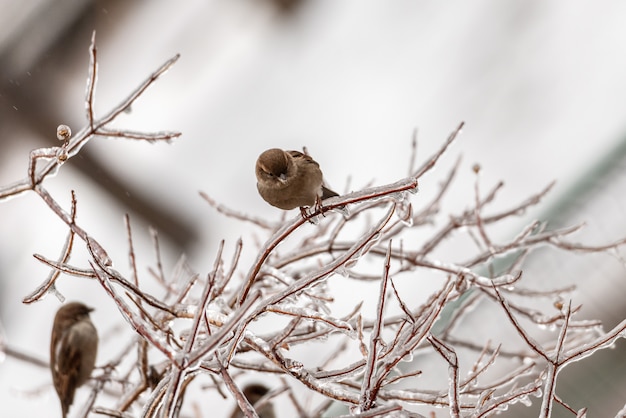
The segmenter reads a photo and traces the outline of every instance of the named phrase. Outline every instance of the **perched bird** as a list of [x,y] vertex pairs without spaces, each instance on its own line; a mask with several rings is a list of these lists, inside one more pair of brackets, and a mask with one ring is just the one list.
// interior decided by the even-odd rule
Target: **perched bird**
[[73,402],[76,389],[88,380],[94,367],[97,354],[98,338],[97,331],[89,317],[89,313],[94,310],[78,302],[72,302],[63,305],[56,313],[52,330],[50,350],[50,365],[54,386],[61,402],[63,418],[67,416],[69,408]]
[[271,205],[286,210],[321,205],[322,200],[339,195],[333,191],[325,187],[323,183],[323,176],[318,163],[309,156],[298,151],[284,151],[280,149],[273,148],[262,153],[257,160],[256,165],[257,188],[262,198]]
[[[259,417],[260,418],[275,418],[275,414],[273,406],[271,402],[264,403],[260,408],[256,408],[255,404],[264,396],[269,392],[268,388],[260,384],[249,384],[243,388],[243,393],[250,403],[255,409]],[[237,405],[229,418],[244,418],[244,414]]]

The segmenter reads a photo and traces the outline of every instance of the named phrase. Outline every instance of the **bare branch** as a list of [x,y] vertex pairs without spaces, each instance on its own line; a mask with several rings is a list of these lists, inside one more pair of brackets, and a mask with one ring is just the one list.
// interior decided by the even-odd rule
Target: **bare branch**
[[[0,189],[0,200],[32,190],[68,228],[64,246],[57,256],[34,255],[51,270],[45,281],[23,301],[30,304],[55,291],[55,283],[66,276],[98,280],[98,290],[118,307],[121,323],[134,331],[123,352],[109,361],[82,410],[82,417],[91,413],[126,418],[131,410],[142,409],[142,417],[180,417],[188,390],[200,375],[208,376],[210,384],[201,386],[201,390],[230,391],[246,417],[264,416],[254,410],[284,392],[301,417],[321,417],[335,401],[349,407],[353,417],[422,417],[409,411],[414,405],[446,409],[450,416],[486,417],[543,392],[542,416],[550,416],[555,401],[577,416],[585,416],[586,409],[576,411],[555,393],[559,372],[566,366],[612,345],[626,334],[626,321],[606,333],[594,319],[574,320],[581,303],[562,306],[574,285],[563,285],[547,290],[529,288],[522,272],[527,255],[546,244],[570,253],[610,252],[626,244],[626,238],[593,246],[571,242],[569,237],[583,225],[550,230],[542,221],[532,220],[502,243],[490,237],[490,225],[520,215],[543,199],[553,185],[490,216],[485,214],[500,195],[504,182],[497,182],[487,191],[481,193],[477,166],[473,200],[466,209],[441,214],[443,202],[461,165],[459,157],[429,201],[413,197],[423,176],[430,175],[465,125],[461,122],[439,149],[416,169],[417,131],[413,135],[408,177],[383,186],[371,186],[329,199],[295,217],[274,223],[226,206],[199,192],[212,208],[236,221],[261,227],[254,236],[258,250],[251,261],[242,252],[244,239],[237,240],[229,266],[223,259],[225,242],[221,240],[211,272],[200,275],[182,255],[170,276],[165,273],[157,231],[149,229],[156,256],[147,279],[138,280],[141,266],[128,214],[125,218],[129,273],[116,270],[104,246],[77,223],[75,193],[68,213],[45,188],[45,181],[94,137],[165,143],[181,135],[176,131],[140,132],[113,127],[112,123],[179,59],[178,55],[165,62],[114,108],[99,119],[95,114],[95,96],[98,73],[97,51],[94,32],[89,51],[89,70],[85,98],[86,126],[72,137],[70,128],[61,124],[56,132],[63,145],[32,150],[25,179]],[[484,315],[483,306],[494,301],[499,319],[510,322],[520,338],[513,344],[494,333],[461,334],[465,319],[472,315]],[[427,377],[418,366],[438,355],[447,362],[448,385],[435,389],[411,384]],[[252,375],[281,382],[255,405],[238,385]],[[351,302],[346,312],[334,290],[335,280],[348,280],[362,300]],[[461,235],[474,241],[461,256],[438,250],[442,243]],[[8,346],[1,340],[0,352],[40,367],[48,365]],[[295,349],[314,345],[322,350],[316,362],[299,360]],[[69,264],[73,252],[81,240],[90,255],[84,266]],[[536,328],[548,325],[561,331],[538,342],[533,337]],[[94,406],[100,393],[112,393],[118,407]],[[295,380],[316,396],[304,401],[289,386]],[[409,280],[419,298],[400,290]],[[368,294],[371,282],[379,280],[379,293]],[[279,318],[281,325],[264,326],[267,317]],[[470,363],[470,371],[461,379],[459,365]],[[163,294],[147,291],[151,279]],[[383,263],[383,274],[373,272],[371,266]],[[195,416],[205,412],[194,406]]]
[[460,417],[459,398],[459,368],[457,356],[454,350],[435,337],[431,335],[427,338],[435,349],[446,361],[449,365],[449,393],[450,411],[451,417],[456,418]]
[[379,297],[376,314],[376,320],[370,336],[370,341],[365,371],[361,393],[360,407],[362,411],[367,411],[375,407],[376,398],[379,387],[375,386],[375,380],[376,366],[378,362],[379,346],[382,342],[381,334],[383,327],[383,319],[389,276],[392,242],[390,239],[388,246],[379,293]]

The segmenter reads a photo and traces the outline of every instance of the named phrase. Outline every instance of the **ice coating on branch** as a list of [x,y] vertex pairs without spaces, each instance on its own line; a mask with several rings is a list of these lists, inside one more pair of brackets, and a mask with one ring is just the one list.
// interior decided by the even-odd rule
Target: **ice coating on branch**
[[332,211],[340,213],[343,217],[347,219],[350,215],[350,211],[348,207],[346,206],[342,206],[334,208],[333,207]]
[[87,242],[89,248],[92,254],[97,260],[100,264],[108,267],[112,266],[112,261],[105,250],[97,241],[90,237],[88,237]]
[[[215,309],[205,309],[204,315],[210,323],[221,326],[228,320],[228,316],[224,314],[224,310],[219,308]],[[198,306],[192,303],[185,304],[176,304],[176,310],[177,314],[183,317],[190,318],[194,318],[198,310]]]
[[180,367],[182,369],[187,369],[190,367],[190,363],[189,354],[184,352],[180,352],[176,354],[175,358],[176,362]]
[[391,193],[384,197],[389,198],[390,198],[395,202],[398,204],[401,204],[406,198],[406,192],[404,191],[399,191],[401,192],[397,192]]
[[542,396],[542,392],[541,388],[537,388],[533,391],[528,393],[529,394],[524,394],[514,399],[516,400],[513,401],[522,403],[524,406],[528,407],[532,406],[532,401],[531,397],[534,397],[539,398]]
[[290,275],[285,273],[285,272],[270,265],[264,265],[260,271],[260,275],[267,275],[272,276],[283,282],[289,284],[295,282],[294,278]]
[[54,295],[61,303],[65,302],[65,296],[62,295],[54,285],[52,286],[51,286],[48,292],[49,293]]
[[66,141],[70,139],[72,134],[71,130],[69,126],[64,124],[62,124],[57,127],[57,139],[61,141]]
[[344,264],[340,266],[336,269],[335,270],[334,274],[341,276],[345,278],[350,278],[351,276],[349,270],[346,268],[345,263]]
[[382,235],[378,232],[364,245],[344,263],[345,268],[349,269],[355,266],[361,257],[362,257],[368,253],[372,246],[376,245],[380,239]]
[[66,148],[64,147],[60,147],[62,148],[58,148],[56,155],[57,160],[59,163],[60,164],[64,163],[68,158],[68,154]]
[[409,191],[400,191],[402,192],[394,193],[392,196],[398,204],[404,203],[408,203],[410,200],[410,196],[408,192]]
[[179,315],[186,317],[193,318],[197,312],[198,306],[194,304],[177,304],[176,306],[176,310]]
[[[396,215],[402,223],[409,227],[413,226],[413,211],[412,206],[408,199],[404,198],[402,201],[398,201],[396,208]],[[406,192],[402,193],[406,196],[407,194]]]
[[216,298],[210,303],[213,305],[219,310],[223,312],[227,312],[231,309],[230,308],[228,301],[222,296],[220,296]]
[[348,322],[347,322],[324,313],[303,307],[296,307],[292,305],[281,304],[275,306],[275,311],[288,313],[296,317],[300,317],[304,319],[316,322],[321,322],[347,335],[352,339],[357,339],[357,333]]
[[[580,345],[565,352],[564,357],[571,357],[570,362],[576,362],[594,355],[598,351],[609,348],[614,348],[617,339],[626,337],[626,321],[624,321],[617,327],[612,329],[614,331],[609,331],[607,335],[600,336],[584,345]],[[621,326],[625,328],[616,333],[616,328]]]
[[402,356],[401,362],[412,362],[414,358],[413,351],[408,351],[404,356],[403,358]]
[[244,334],[248,340],[249,339],[253,341],[256,345],[260,347],[261,351],[266,352],[271,352],[272,350],[269,343],[263,339],[258,337],[250,331],[246,329],[244,333]]
[[285,359],[285,364],[286,368],[292,372],[300,372],[304,367],[302,363],[298,361],[289,359]]
[[389,184],[384,186],[372,187],[357,193],[348,194],[348,196],[355,195],[359,197],[359,198],[366,197],[368,201],[388,200],[401,201],[408,190],[410,193],[416,193],[417,180],[413,178],[406,178],[391,184]]
[[[345,262],[343,267],[346,269],[350,269],[356,266],[357,263],[359,258],[359,254],[356,254],[354,257],[349,260]],[[348,276],[346,275],[345,275],[346,277]]]

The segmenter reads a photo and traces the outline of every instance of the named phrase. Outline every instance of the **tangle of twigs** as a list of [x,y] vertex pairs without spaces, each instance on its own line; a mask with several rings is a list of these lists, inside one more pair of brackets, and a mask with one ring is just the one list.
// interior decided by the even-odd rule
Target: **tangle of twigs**
[[[158,261],[153,275],[168,296],[159,298],[140,287],[130,223],[126,218],[131,269],[128,277],[114,269],[105,249],[76,223],[77,197],[73,194],[68,214],[44,187],[45,181],[94,137],[120,137],[133,140],[168,141],[181,135],[175,132],[141,133],[109,129],[109,125],[177,61],[178,55],[164,63],[121,103],[101,118],[96,118],[94,107],[97,72],[95,33],[91,45],[86,100],[87,126],[60,147],[32,150],[26,179],[0,190],[0,200],[33,190],[68,227],[68,237],[58,257],[35,256],[50,268],[50,275],[23,302],[34,303],[50,292],[59,295],[54,283],[65,275],[97,280],[135,335],[131,347],[109,361],[110,370],[99,379],[83,411],[109,416],[178,417],[185,408],[185,394],[200,374],[208,375],[214,383],[210,388],[225,396],[229,392],[246,417],[255,417],[260,406],[252,405],[236,382],[242,374],[280,376],[281,387],[262,398],[264,404],[283,398],[302,416],[320,417],[336,405],[344,406],[344,417],[418,417],[434,408],[446,408],[451,416],[485,417],[533,397],[541,397],[541,417],[549,417],[555,401],[583,417],[555,393],[558,372],[568,365],[612,344],[626,333],[626,320],[604,333],[595,321],[575,321],[576,306],[570,301],[555,313],[553,301],[566,300],[570,287],[547,291],[523,289],[521,269],[526,253],[546,244],[571,252],[603,252],[624,245],[626,239],[593,248],[567,240],[579,227],[549,230],[535,220],[508,242],[495,242],[489,235],[489,226],[518,215],[541,201],[553,185],[499,212],[484,215],[501,190],[501,183],[483,195],[476,180],[474,201],[468,209],[448,215],[443,225],[439,222],[441,204],[458,171],[459,161],[445,177],[431,202],[414,198],[420,180],[432,171],[462,130],[462,122],[434,155],[415,169],[415,139],[408,177],[391,184],[364,189],[327,200],[310,217],[319,219],[314,228],[300,215],[279,225],[223,206],[203,192],[202,197],[221,214],[254,225],[267,235],[250,266],[239,264],[243,241],[238,242],[229,263],[221,242],[213,268],[205,277],[189,272],[168,278],[160,261],[158,236],[152,233]],[[459,338],[457,330],[469,314],[485,303],[498,307],[501,317],[514,328],[522,342],[513,349],[501,341]],[[350,280],[356,291],[373,279],[379,282],[374,311],[367,311],[360,302],[349,314],[338,314],[331,281]],[[477,244],[471,257],[461,262],[435,255],[443,241],[468,233]],[[333,341],[324,345],[328,360],[312,366],[290,354],[295,347],[317,344],[321,341]],[[421,389],[414,382],[425,377],[424,358],[443,363],[439,373],[447,377],[444,384]],[[417,299],[399,289],[399,282],[410,279],[417,290],[422,277],[427,277],[433,290]],[[97,396],[108,389],[117,394],[111,371],[125,378],[123,394],[104,406]],[[71,265],[71,256],[79,238],[92,256],[87,266]],[[552,339],[537,341],[532,330],[548,325],[556,328]],[[287,325],[258,331],[252,323],[269,317]],[[297,381],[311,392],[308,410],[294,388]],[[546,299],[545,310],[524,306],[524,298]],[[175,319],[187,321],[188,328],[171,327]],[[418,229],[422,240],[403,238]],[[347,206],[351,213],[342,215],[331,210]],[[128,357],[138,373],[126,370]],[[20,355],[0,344],[3,353]],[[503,364],[494,374],[496,358]]]

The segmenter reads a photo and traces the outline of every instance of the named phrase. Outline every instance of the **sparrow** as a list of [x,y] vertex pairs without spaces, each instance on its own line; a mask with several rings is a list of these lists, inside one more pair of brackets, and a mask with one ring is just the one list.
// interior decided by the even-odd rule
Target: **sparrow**
[[57,311],[53,324],[50,348],[50,365],[54,386],[61,402],[62,416],[66,418],[69,408],[73,402],[76,389],[88,380],[94,367],[97,354],[98,338],[96,329],[89,317],[89,313],[94,309],[78,302],[72,302],[64,305]]
[[256,164],[257,189],[262,198],[271,205],[281,209],[288,210],[298,207],[303,211],[303,207],[321,206],[321,201],[331,197],[338,196],[338,194],[324,186],[322,172],[317,162],[313,160],[310,156],[298,151],[284,151],[280,149],[275,148],[264,151],[258,158]]
[[[269,392],[268,388],[260,384],[249,384],[243,388],[243,393],[253,407],[263,396],[264,396]],[[272,403],[268,402],[258,409],[254,407],[259,417],[260,418],[275,418],[275,412]],[[234,411],[231,413],[230,418],[244,418],[244,414],[238,406],[236,406]]]

